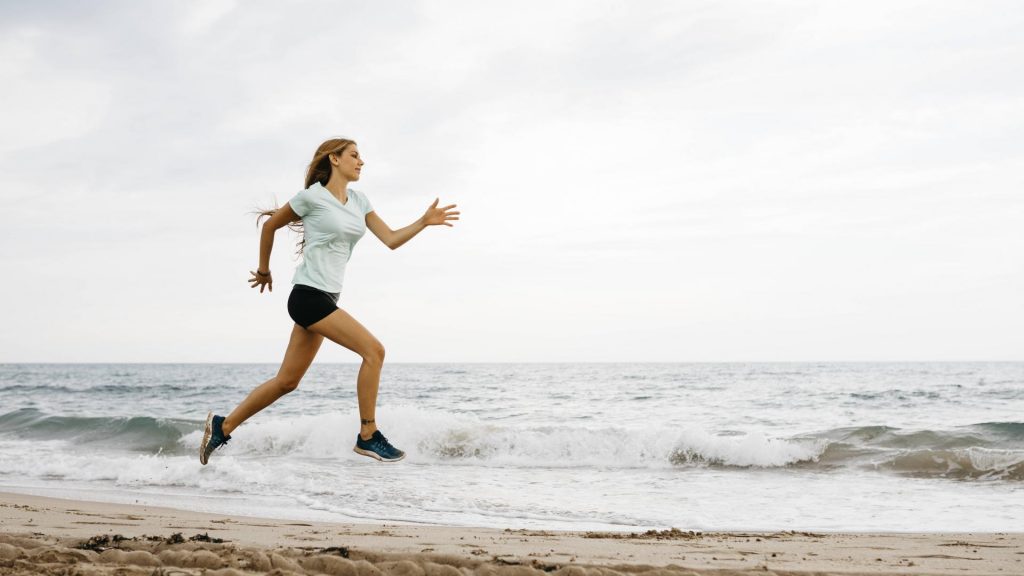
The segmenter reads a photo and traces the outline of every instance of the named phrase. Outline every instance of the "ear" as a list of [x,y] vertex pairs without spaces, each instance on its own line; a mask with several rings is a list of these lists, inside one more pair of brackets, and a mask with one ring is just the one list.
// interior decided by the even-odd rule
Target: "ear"
[[328,155],[328,157],[329,161],[332,165],[337,166],[339,165],[340,161],[337,154],[333,153],[332,153]]

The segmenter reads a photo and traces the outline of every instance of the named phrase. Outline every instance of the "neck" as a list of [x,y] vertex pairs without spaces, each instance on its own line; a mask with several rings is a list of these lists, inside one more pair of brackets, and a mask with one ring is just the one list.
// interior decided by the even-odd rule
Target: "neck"
[[331,176],[328,182],[324,187],[336,197],[340,198],[347,197],[347,187],[350,182],[335,171]]

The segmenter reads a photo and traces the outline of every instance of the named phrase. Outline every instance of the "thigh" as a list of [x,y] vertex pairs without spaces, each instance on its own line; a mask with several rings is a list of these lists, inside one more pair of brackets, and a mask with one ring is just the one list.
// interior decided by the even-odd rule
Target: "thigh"
[[364,357],[377,355],[381,353],[382,345],[366,328],[345,311],[339,308],[326,317],[307,328]]
[[305,373],[315,357],[323,341],[323,336],[303,328],[296,324],[293,328],[289,343],[278,376],[290,381],[298,382]]

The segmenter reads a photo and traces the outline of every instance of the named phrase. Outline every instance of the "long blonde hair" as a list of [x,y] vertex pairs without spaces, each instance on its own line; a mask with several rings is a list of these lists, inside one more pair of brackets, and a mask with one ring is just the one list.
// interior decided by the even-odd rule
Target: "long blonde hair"
[[[329,158],[331,154],[339,155],[356,142],[354,140],[339,138],[334,138],[323,142],[317,149],[307,169],[305,180],[305,188],[309,188],[315,181],[325,187],[330,178],[332,169]],[[303,224],[300,217],[288,224],[289,229],[300,234],[300,239],[297,243],[297,255],[302,255],[305,242]],[[276,207],[268,210],[257,209],[257,228],[261,224],[263,217],[270,218],[280,209]]]

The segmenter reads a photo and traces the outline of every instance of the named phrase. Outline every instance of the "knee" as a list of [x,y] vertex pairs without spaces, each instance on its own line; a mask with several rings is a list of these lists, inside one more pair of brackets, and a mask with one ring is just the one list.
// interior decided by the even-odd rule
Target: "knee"
[[384,345],[378,341],[375,340],[364,353],[363,358],[366,362],[379,365],[383,364],[385,353]]
[[290,377],[282,377],[278,376],[277,383],[279,390],[282,394],[286,394],[296,390],[299,384],[299,379]]

